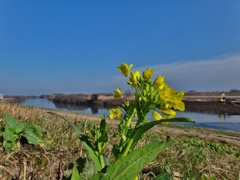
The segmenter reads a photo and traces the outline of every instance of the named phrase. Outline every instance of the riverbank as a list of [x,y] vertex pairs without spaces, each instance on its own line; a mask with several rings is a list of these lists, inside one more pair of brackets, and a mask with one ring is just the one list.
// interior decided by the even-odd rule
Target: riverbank
[[230,101],[223,102],[217,101],[184,101],[185,105],[185,109],[188,111],[201,112],[213,113],[218,114],[238,115],[240,115],[240,105],[238,104],[233,103]]
[[[227,131],[221,131],[191,127],[180,127],[171,125],[169,126],[164,125],[162,126],[157,126],[148,132],[138,144],[139,147],[155,140],[162,140],[169,136],[172,138],[172,143],[149,165],[144,166],[140,179],[149,179],[158,174],[167,171],[181,179],[200,179],[204,176],[209,178],[213,177],[216,179],[236,179],[240,170],[240,140],[239,142],[240,133]],[[26,163],[26,174],[30,177],[37,179],[56,179],[59,173],[67,175],[69,164],[80,156],[84,158],[87,154],[82,148],[81,143],[75,135],[73,129],[64,121],[46,112],[50,110],[23,106],[15,104],[0,103],[0,119],[2,119],[2,115],[7,113],[20,120],[28,122],[39,126],[43,132],[46,142],[52,142],[44,144],[44,149],[32,146],[21,146],[19,150],[9,155],[4,153],[3,149],[0,149],[0,169],[3,173],[0,175],[0,179],[9,179],[23,175],[24,163]],[[53,111],[74,122],[84,133],[88,127],[99,124],[101,115],[89,115],[71,112]],[[105,154],[111,161],[113,157],[111,153],[112,144],[116,143],[116,139],[113,135],[117,128],[119,121],[115,120],[111,120],[107,118],[108,130],[110,139]],[[84,172],[91,178],[91,166]]]
[[[240,115],[240,104],[236,104],[231,101],[233,100],[227,100],[224,102],[220,102],[217,98],[213,99],[212,97],[208,99],[201,95],[202,99],[197,99],[197,100],[191,96],[192,97],[186,96],[183,101],[185,104],[185,111],[202,112],[213,113],[218,114],[239,115]],[[116,100],[111,96],[101,97],[100,95],[100,99],[95,100],[91,100],[88,98],[86,99],[82,98],[78,98],[74,96],[70,98],[66,95],[63,96],[60,97],[62,98],[57,98],[57,101],[52,98],[47,98],[50,100],[54,103],[56,103],[56,106],[60,104],[73,105],[80,105],[88,107],[105,108],[110,108],[120,106],[124,102],[120,99]],[[4,100],[5,102],[18,103],[23,101],[27,99],[28,98],[18,97],[12,97],[10,98],[5,98]],[[132,100],[134,99],[130,98],[127,100],[134,101]],[[197,97],[200,98],[200,96]]]
[[[240,104],[231,103],[235,100],[240,101],[240,92],[233,92],[235,93],[227,92],[225,93],[226,97],[226,102],[220,102],[220,98],[223,92],[189,92],[184,95],[183,101],[185,104],[185,111],[203,112],[219,114],[240,115]],[[45,98],[55,103],[62,104],[82,105],[88,107],[99,107],[110,108],[114,107],[121,106],[123,102],[121,99],[114,99],[113,94],[102,94],[70,94],[69,95],[65,94],[46,95],[36,96],[8,96],[4,97],[4,101],[14,103],[18,103],[23,101],[29,98]],[[125,95],[125,99],[129,101],[134,101],[134,97],[131,93],[127,95]]]
[[[236,100],[240,100],[240,93],[229,93],[231,92],[226,93],[226,102],[220,102],[220,98],[222,94],[221,92],[197,92],[195,93],[185,93],[183,100],[185,104],[185,110],[189,111],[204,112],[220,114],[239,115],[240,115],[240,105],[232,103],[231,102],[231,101]],[[124,102],[120,99],[114,99],[113,95],[111,94],[106,94],[80,95],[74,94],[76,95],[70,95],[58,94],[51,98],[52,102],[71,104],[92,106],[103,107],[113,107],[120,106]],[[125,97],[125,99],[130,101],[134,101],[134,97],[133,95],[129,95]]]

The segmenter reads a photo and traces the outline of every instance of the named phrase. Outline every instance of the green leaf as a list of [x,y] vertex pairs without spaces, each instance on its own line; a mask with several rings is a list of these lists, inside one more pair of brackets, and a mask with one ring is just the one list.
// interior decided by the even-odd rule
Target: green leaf
[[78,170],[77,165],[78,164],[74,163],[74,166],[72,171],[71,180],[80,180],[80,176]]
[[172,180],[173,179],[173,175],[170,174],[166,172],[167,173],[163,173],[153,178],[152,180]]
[[3,146],[6,152],[8,153],[12,152],[11,151],[14,147],[16,143],[14,142],[10,142],[4,141],[4,142]]
[[82,133],[78,127],[73,124],[75,123],[73,123],[67,119],[62,116],[57,114],[53,112],[48,112],[48,113],[56,116],[68,122],[74,129],[76,134],[83,143],[84,147],[85,147],[94,163],[95,167],[96,167],[97,171],[101,171],[102,167],[101,166],[98,158],[94,152],[94,148],[91,143],[86,136]]
[[26,129],[23,135],[23,137],[25,137],[27,139],[28,143],[36,145],[40,144],[39,143],[37,143],[41,141],[41,137],[40,137],[35,133],[33,129]]
[[10,127],[6,127],[4,132],[3,135],[4,140],[13,142],[16,141],[18,136],[15,134],[15,129]]
[[130,149],[132,149],[133,150],[135,146],[143,134],[150,129],[156,125],[161,124],[164,122],[193,122],[191,123],[196,122],[188,118],[173,118],[171,119],[165,119],[157,121],[153,121],[142,124],[137,127],[134,130],[132,134],[133,142]]
[[[97,173],[99,174],[95,174],[91,179],[92,180],[102,180],[104,178],[104,174],[102,173]],[[109,178],[109,180],[110,180],[110,179]]]
[[103,115],[100,123],[100,128],[98,128],[96,129],[97,135],[95,135],[94,139],[95,137],[96,141],[95,146],[99,154],[102,155],[106,146],[108,145],[108,133],[106,124],[105,115]]
[[5,114],[3,118],[7,123],[9,127],[14,128],[16,128],[17,124],[16,120],[11,116],[7,114]]
[[99,141],[104,143],[108,143],[108,135],[107,128],[106,124],[105,115],[103,115],[100,123],[100,130],[101,136],[99,140]]
[[22,122],[18,123],[18,124],[15,130],[15,131],[17,134],[24,130],[25,126],[26,128],[28,124],[27,122]]
[[178,118],[164,119],[158,121],[165,122],[184,122],[195,123],[195,121],[189,118],[179,117]]
[[120,158],[112,164],[107,168],[106,174],[100,173],[99,173],[92,178],[92,180],[96,180],[100,179],[105,180],[123,180],[121,179],[128,180],[132,180],[141,172],[143,164],[145,164],[149,163],[156,158],[161,151],[167,146],[170,140],[169,137],[167,140],[162,142],[156,141],[147,145],[142,148],[133,151],[126,156],[122,158]]
[[40,127],[39,127],[35,125],[32,125],[27,128],[30,129],[39,137],[39,138],[43,136],[42,132],[41,131]]

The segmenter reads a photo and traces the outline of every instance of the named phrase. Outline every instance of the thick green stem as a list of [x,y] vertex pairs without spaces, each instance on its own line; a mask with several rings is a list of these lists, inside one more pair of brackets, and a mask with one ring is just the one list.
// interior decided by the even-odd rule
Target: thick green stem
[[102,168],[106,167],[105,166],[105,165],[103,158],[102,151],[101,149],[102,149],[99,143],[97,143],[98,149],[98,153],[99,155],[98,156],[101,167]]
[[103,157],[102,153],[99,157],[99,161],[100,161],[101,168],[104,168],[105,166],[104,160]]
[[124,150],[119,156],[120,157],[125,157],[128,153],[133,141],[132,137],[131,139],[129,139],[128,143]]
[[126,126],[126,127],[130,127],[132,120],[133,119],[135,115],[136,109],[134,108],[130,116],[127,121]]

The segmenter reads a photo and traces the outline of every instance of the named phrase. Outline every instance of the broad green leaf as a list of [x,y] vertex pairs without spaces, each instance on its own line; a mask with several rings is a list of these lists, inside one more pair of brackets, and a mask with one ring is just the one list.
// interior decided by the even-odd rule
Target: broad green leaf
[[25,137],[27,139],[28,143],[36,145],[38,145],[38,142],[41,141],[41,138],[36,134],[35,133],[33,130],[34,129],[26,129],[23,135],[23,137]]
[[[102,173],[98,173],[94,175],[91,179],[92,180],[102,180],[104,178],[104,174]],[[109,180],[110,180],[110,179],[109,178]]]
[[24,130],[25,126],[26,128],[28,124],[27,122],[19,122],[15,130],[15,131],[17,134]]
[[149,163],[156,158],[159,154],[168,144],[170,140],[171,139],[167,139],[167,140],[162,142],[156,141],[147,145],[142,148],[133,151],[126,156],[122,158],[120,158],[112,164],[107,168],[106,174],[99,173],[93,177],[93,180],[101,179],[104,180],[132,180],[141,172],[143,164],[145,164]]
[[137,127],[134,130],[132,134],[133,142],[130,149],[134,149],[135,146],[143,134],[150,129],[156,125],[161,124],[164,122],[193,122],[191,123],[196,122],[188,118],[173,118],[171,119],[165,119],[157,121],[153,121],[142,124]]
[[64,120],[70,124],[74,129],[76,134],[83,143],[84,147],[85,147],[94,163],[95,167],[96,167],[97,171],[101,171],[102,167],[101,166],[98,158],[94,152],[94,148],[91,143],[85,135],[83,135],[83,134],[78,127],[73,124],[75,123],[73,123],[67,119],[62,116],[52,112],[48,112],[48,113],[56,116]]
[[72,171],[71,180],[80,180],[80,176],[78,170],[77,165],[78,164],[74,163],[74,166]]
[[3,138],[4,140],[13,142],[16,141],[18,136],[15,134],[15,129],[14,129],[10,127],[6,127],[4,133],[3,134]]
[[7,114],[5,114],[3,118],[7,123],[9,127],[14,128],[16,128],[17,124],[16,120],[11,116]]
[[35,125],[32,125],[27,128],[30,129],[39,137],[42,137],[43,135],[40,128],[39,127]]
[[8,153],[12,152],[11,151],[14,147],[16,143],[15,142],[11,142],[5,141],[4,142],[3,146],[6,152]]

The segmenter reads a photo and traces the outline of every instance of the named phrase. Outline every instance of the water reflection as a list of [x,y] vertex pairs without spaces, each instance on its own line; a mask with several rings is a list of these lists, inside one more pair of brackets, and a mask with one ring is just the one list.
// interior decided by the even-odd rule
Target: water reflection
[[83,112],[87,113],[91,112],[91,114],[99,114],[99,109],[101,108],[93,106],[91,107],[83,105],[76,105],[70,104],[56,103],[52,103],[55,105],[56,109],[67,110],[72,111]]
[[225,122],[226,115],[224,114],[218,114],[218,115],[222,122]]
[[89,107],[85,106],[75,105],[70,104],[56,103],[52,103],[55,105],[56,109],[60,109],[75,110],[85,110]]
[[91,110],[92,114],[98,114],[98,107],[91,107]]

